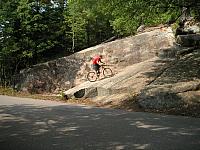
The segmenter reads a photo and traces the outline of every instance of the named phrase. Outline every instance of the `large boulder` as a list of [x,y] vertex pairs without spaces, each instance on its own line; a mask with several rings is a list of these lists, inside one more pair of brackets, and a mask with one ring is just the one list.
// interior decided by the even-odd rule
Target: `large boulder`
[[161,49],[164,49],[172,47],[175,41],[175,39],[171,28],[157,28],[150,32],[146,32],[139,35],[133,36],[128,37],[123,39],[119,39],[111,42],[101,44],[81,51],[70,56],[61,58],[59,59],[34,66],[28,69],[22,70],[20,75],[21,79],[18,85],[19,90],[38,93],[51,92],[58,93],[62,91],[65,91],[73,87],[81,84],[85,82],[88,71],[90,71],[90,63],[91,57],[97,54],[102,54],[104,62],[111,65],[111,68],[115,74],[119,73],[123,69],[128,66],[138,63],[151,59],[157,55]]
[[198,22],[193,21],[195,20],[189,20],[185,22],[184,27],[184,31],[190,33],[197,33],[195,34],[200,33],[200,23]]
[[150,84],[144,87],[144,88],[141,92],[138,97],[139,103],[143,108],[151,109],[155,109],[159,110],[176,108],[186,105],[200,104],[200,71],[199,67],[200,61],[200,49],[195,49],[197,50],[194,50],[190,53],[185,55],[178,59],[173,61],[163,73],[158,77]]
[[196,46],[196,47],[200,46],[200,34],[188,34],[186,35],[178,35],[176,41],[179,45],[180,44],[185,47],[189,47]]
[[154,109],[161,110],[174,108],[193,103],[200,103],[200,95],[199,91],[200,87],[200,80],[198,80],[194,81],[182,82],[172,84],[156,85],[147,86],[141,93],[138,98],[139,99],[139,103],[143,108],[150,109]]

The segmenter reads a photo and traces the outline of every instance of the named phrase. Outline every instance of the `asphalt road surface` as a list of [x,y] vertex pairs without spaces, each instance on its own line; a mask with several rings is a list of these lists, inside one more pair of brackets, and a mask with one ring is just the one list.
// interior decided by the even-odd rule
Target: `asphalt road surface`
[[178,116],[173,116],[135,112],[128,112],[120,110],[106,109],[102,109],[93,107],[77,105],[71,105],[63,103],[50,101],[28,99],[3,96],[0,96],[0,150],[125,150],[200,150],[200,118],[194,118]]

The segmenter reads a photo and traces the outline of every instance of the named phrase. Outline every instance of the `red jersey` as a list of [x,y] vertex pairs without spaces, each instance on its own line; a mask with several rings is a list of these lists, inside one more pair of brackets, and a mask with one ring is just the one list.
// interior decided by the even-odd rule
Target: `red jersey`
[[93,56],[92,63],[93,64],[97,64],[101,61],[101,57],[99,56],[95,56],[94,58]]

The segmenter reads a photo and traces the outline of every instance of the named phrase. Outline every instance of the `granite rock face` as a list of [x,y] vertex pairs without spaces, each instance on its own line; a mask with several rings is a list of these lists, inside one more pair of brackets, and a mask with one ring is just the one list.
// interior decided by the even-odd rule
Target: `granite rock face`
[[200,34],[189,34],[185,35],[181,35],[177,36],[177,41],[176,39],[177,43],[178,43],[185,47],[192,47],[193,46],[200,47]]
[[166,70],[156,78],[155,79],[151,84],[145,86],[144,88],[139,95],[138,99],[141,106],[145,108],[163,109],[180,107],[181,105],[196,104],[200,104],[200,53],[200,49],[196,49],[190,53],[185,55],[180,58],[173,61],[172,62]]
[[101,80],[94,83],[86,82],[65,92],[65,94],[69,96],[69,98],[77,98],[75,95],[84,89],[85,92],[82,96],[82,98],[92,98],[95,102],[103,104],[109,104],[119,105],[124,101],[132,99],[137,101],[141,108],[148,109],[165,110],[178,109],[182,107],[186,108],[190,106],[199,106],[200,104],[200,49],[193,47],[172,46],[174,47],[159,50],[158,55],[152,58],[145,61],[128,66],[115,76],[111,78]]
[[20,74],[21,78],[20,83],[19,81],[18,85],[23,91],[27,91],[31,93],[36,93],[53,92],[61,90],[66,90],[72,88],[74,85],[75,79],[74,77],[78,72],[83,64],[83,60],[74,58],[67,57],[69,58],[61,58],[55,61],[51,61],[46,63],[40,64],[37,65],[32,68],[24,70],[22,70]]
[[87,73],[91,70],[90,65],[91,57],[97,54],[103,54],[103,61],[107,64],[109,64],[114,73],[117,74],[122,71],[125,67],[145,61],[150,59],[154,57],[163,49],[172,47],[175,40],[171,28],[159,28],[150,32],[146,32],[139,35],[134,36],[125,38],[102,44],[86,49],[67,57],[37,65],[32,68],[28,69],[22,70],[20,74],[21,78],[17,85],[20,90],[27,91],[31,93],[41,93],[50,92],[59,93],[59,91],[65,91],[86,81],[86,77]]

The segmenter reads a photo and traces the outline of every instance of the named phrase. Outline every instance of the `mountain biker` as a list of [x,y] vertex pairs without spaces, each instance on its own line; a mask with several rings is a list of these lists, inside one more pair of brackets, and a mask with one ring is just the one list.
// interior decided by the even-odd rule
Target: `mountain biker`
[[96,72],[98,77],[100,74],[100,67],[101,67],[100,63],[104,63],[103,64],[105,63],[101,61],[103,60],[100,59],[102,59],[102,55],[97,55],[93,57],[92,60],[92,67]]

